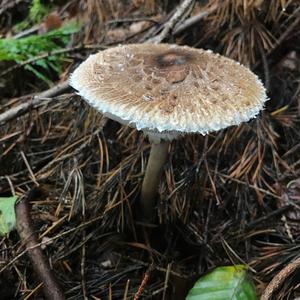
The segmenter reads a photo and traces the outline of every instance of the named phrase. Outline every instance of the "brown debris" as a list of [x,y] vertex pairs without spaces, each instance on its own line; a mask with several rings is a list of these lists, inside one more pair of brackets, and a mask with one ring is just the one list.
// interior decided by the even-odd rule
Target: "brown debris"
[[34,270],[43,284],[43,288],[46,299],[53,300],[64,300],[65,298],[62,290],[58,283],[50,266],[45,255],[43,253],[39,245],[33,226],[33,222],[30,216],[30,207],[28,202],[29,200],[27,196],[25,196],[17,202],[15,210],[16,211],[17,227],[18,232],[20,236],[22,243],[26,246],[27,253],[31,260],[32,265]]
[[290,263],[274,277],[265,290],[260,299],[263,300],[269,300],[271,299],[273,294],[277,291],[284,282],[288,276],[289,276],[299,268],[300,268],[300,258],[299,258],[294,261]]

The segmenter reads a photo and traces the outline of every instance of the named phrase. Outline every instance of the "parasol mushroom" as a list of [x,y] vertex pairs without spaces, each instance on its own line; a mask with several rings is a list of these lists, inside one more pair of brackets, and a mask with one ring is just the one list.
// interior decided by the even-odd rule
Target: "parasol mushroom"
[[144,132],[152,144],[150,155],[141,191],[141,203],[143,215],[147,218],[151,218],[155,202],[155,198],[164,164],[166,160],[169,142],[181,135],[188,133],[196,133],[205,134],[247,121],[256,116],[263,107],[267,99],[265,90],[261,82],[255,74],[237,62],[208,50],[196,49],[190,47],[165,44],[133,44],[111,48],[92,55],[75,70],[70,79],[70,84],[88,103],[108,117],[123,124],[128,125]]

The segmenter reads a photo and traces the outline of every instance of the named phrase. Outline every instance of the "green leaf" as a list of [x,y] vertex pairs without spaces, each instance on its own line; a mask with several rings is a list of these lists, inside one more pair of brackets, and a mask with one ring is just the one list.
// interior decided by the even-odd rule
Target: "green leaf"
[[227,266],[219,267],[214,270],[206,275],[202,277],[196,282],[194,286],[189,292],[185,300],[257,300],[255,289],[252,283],[249,279],[246,272],[246,267],[243,265],[237,265],[235,266]]
[[14,30],[18,32],[25,29],[31,25],[36,24],[41,22],[44,16],[48,14],[50,10],[50,5],[46,6],[42,4],[40,0],[32,0],[27,18],[23,21],[19,23],[14,26]]
[[45,15],[47,14],[49,9],[45,6],[42,4],[40,0],[33,0],[30,9],[29,14],[29,18],[31,22],[36,23],[40,22]]
[[4,235],[8,233],[14,229],[16,224],[15,212],[14,208],[17,197],[13,196],[14,197],[0,197],[0,235]]
[[31,71],[34,75],[35,73],[35,76],[45,82],[49,85],[51,84],[51,80],[46,76],[40,72],[36,70],[36,69],[29,65],[25,66],[25,69]]
[[70,35],[76,32],[80,29],[80,24],[77,22],[70,22],[59,28],[46,33],[43,35],[33,35],[18,39],[13,39],[9,38],[3,39],[0,38],[0,61],[13,61],[16,63],[21,63],[41,55],[47,54],[49,55],[45,58],[38,59],[29,65],[23,67],[36,75],[40,79],[50,85],[51,81],[47,76],[53,69],[57,74],[61,72],[62,65],[64,60],[65,54],[55,54],[51,55],[51,52],[63,49],[65,49],[70,41]]

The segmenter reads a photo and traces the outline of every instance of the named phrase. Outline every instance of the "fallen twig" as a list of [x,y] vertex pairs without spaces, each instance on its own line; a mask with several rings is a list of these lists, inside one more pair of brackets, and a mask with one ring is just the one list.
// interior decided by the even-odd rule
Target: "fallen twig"
[[146,285],[149,280],[151,271],[153,270],[153,265],[150,265],[148,269],[144,275],[144,276],[140,285],[137,292],[136,292],[134,296],[134,300],[138,300],[140,297],[145,288]]
[[0,11],[0,16],[2,16],[4,14],[9,10],[10,10],[16,6],[23,2],[25,2],[25,0],[17,0],[13,1],[10,0],[6,1],[2,1]]
[[166,24],[165,24],[163,29],[160,34],[157,35],[147,40],[147,42],[154,43],[159,43],[163,41],[174,28],[179,21],[182,21],[182,19],[187,10],[191,8],[194,4],[194,0],[184,0],[179,6],[175,13],[174,14]]
[[187,29],[188,28],[196,24],[213,12],[217,9],[217,5],[215,6],[213,6],[208,9],[203,11],[198,14],[187,19],[183,22],[182,23],[175,26],[173,33],[175,35],[177,35],[181,33]]
[[30,247],[28,247],[12,259],[0,269],[0,275],[17,261],[24,255],[29,251],[36,248],[51,242],[57,239],[72,233],[77,230],[83,228],[92,224],[98,221],[103,218],[103,215],[101,215],[83,223],[82,223],[78,226],[70,229],[58,234],[55,236],[50,238],[45,241],[40,242]]
[[275,291],[282,285],[286,278],[292,274],[296,269],[300,267],[300,257],[294,261],[290,263],[275,276],[271,281],[267,287],[264,291],[261,297],[261,300],[267,300],[271,299],[272,296]]
[[246,227],[248,230],[253,228],[268,220],[272,218],[274,218],[284,213],[293,207],[295,207],[291,204],[288,204],[284,206],[273,211],[268,214],[264,215],[261,217],[251,222],[246,224]]
[[65,82],[60,83],[49,89],[43,92],[38,95],[33,97],[33,99],[7,110],[4,113],[0,114],[0,126],[5,124],[7,122],[26,113],[29,109],[38,107],[44,101],[45,101],[45,98],[50,98],[46,100],[47,101],[52,101],[51,97],[54,97],[66,91],[69,87],[68,81],[63,81]]
[[264,72],[264,82],[266,90],[269,91],[270,85],[270,78],[269,67],[265,51],[264,52],[263,45],[260,43],[256,43],[258,44],[258,48],[261,55],[261,58],[263,66]]
[[25,195],[16,205],[15,209],[17,222],[17,229],[20,237],[27,250],[28,256],[30,257],[33,268],[42,282],[43,282],[43,288],[46,299],[52,300],[64,300],[65,298],[61,289],[57,282],[48,262],[43,253],[40,247],[35,247],[38,243],[37,237],[36,237],[32,223],[32,220],[30,216],[30,210],[28,202],[28,195]]

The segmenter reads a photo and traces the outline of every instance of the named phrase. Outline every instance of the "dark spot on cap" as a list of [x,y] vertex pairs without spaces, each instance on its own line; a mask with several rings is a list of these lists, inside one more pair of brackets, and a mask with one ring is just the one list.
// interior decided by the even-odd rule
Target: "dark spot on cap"
[[130,61],[130,65],[133,66],[137,66],[141,64],[142,62],[142,61],[137,59],[133,59]]
[[156,78],[153,78],[152,83],[156,85],[156,84],[160,84],[161,82],[162,81]]
[[199,88],[200,86],[198,82],[194,81],[193,84],[196,88]]
[[145,87],[145,89],[150,90],[152,90],[152,86],[150,84],[146,84]]
[[133,79],[137,82],[141,81],[143,78],[143,76],[139,74],[135,74],[134,76],[133,74]]
[[172,94],[169,100],[169,104],[172,106],[176,106],[178,103],[178,99],[177,95],[173,94]]
[[156,61],[158,66],[164,68],[170,67],[173,66],[178,66],[186,64],[188,62],[188,58],[185,54],[181,53],[173,52],[169,52],[167,53],[166,53],[157,57]]
[[161,90],[160,88],[160,93],[161,95],[165,95],[169,93],[169,89],[167,88],[162,88]]

